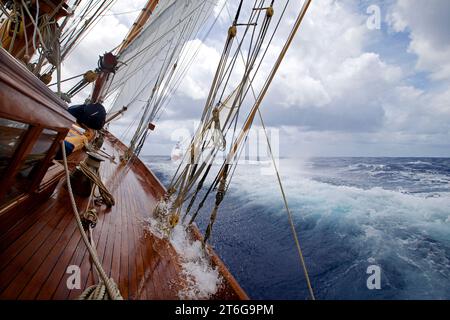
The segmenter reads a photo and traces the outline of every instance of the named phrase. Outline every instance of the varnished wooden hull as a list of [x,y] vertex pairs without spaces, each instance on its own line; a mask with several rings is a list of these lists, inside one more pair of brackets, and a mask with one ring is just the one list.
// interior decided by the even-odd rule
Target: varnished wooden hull
[[[178,299],[178,292],[185,284],[181,272],[179,257],[169,242],[155,237],[146,229],[145,220],[153,211],[157,201],[164,192],[164,188],[147,167],[138,159],[133,159],[127,167],[118,164],[119,155],[123,153],[124,145],[109,133],[105,139],[104,147],[106,152],[115,156],[117,164],[106,160],[102,165],[101,171],[102,180],[116,199],[116,205],[109,209],[104,206],[97,206],[99,220],[93,231],[93,237],[100,259],[105,270],[117,283],[121,293],[125,299]],[[63,177],[51,197],[47,200],[32,206],[0,235],[0,299],[70,299],[77,298],[85,288],[98,282],[85,245],[76,226]],[[213,298],[224,299],[247,299],[246,295],[218,257],[214,253],[212,260],[225,280],[223,285]],[[80,266],[81,288],[69,290],[67,284],[68,274],[66,268],[71,265]],[[86,156],[84,152],[77,152],[69,158],[72,167]],[[88,199],[77,198],[77,204],[80,211],[85,210]],[[199,237],[198,230],[193,230],[193,237]]]

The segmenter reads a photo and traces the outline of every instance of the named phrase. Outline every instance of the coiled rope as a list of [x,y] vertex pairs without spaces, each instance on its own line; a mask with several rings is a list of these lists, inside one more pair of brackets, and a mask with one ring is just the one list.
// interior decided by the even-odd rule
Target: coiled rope
[[[110,300],[110,296],[108,293],[108,289],[104,282],[102,281],[96,285],[91,286],[86,289],[78,298],[78,300]],[[115,287],[114,289],[117,290],[118,294],[120,298],[121,299],[113,298],[113,300],[122,300],[122,298],[113,280],[109,279]]]
[[102,299],[123,300],[119,290],[113,279],[108,277],[100,262],[95,248],[92,246],[84,229],[77,207],[72,190],[70,179],[70,175],[68,167],[64,141],[62,141],[61,144],[63,159],[67,185],[70,199],[74,215],[77,222],[77,225],[83,240],[88,250],[94,264],[102,281],[96,285],[89,287],[80,295],[79,299]]

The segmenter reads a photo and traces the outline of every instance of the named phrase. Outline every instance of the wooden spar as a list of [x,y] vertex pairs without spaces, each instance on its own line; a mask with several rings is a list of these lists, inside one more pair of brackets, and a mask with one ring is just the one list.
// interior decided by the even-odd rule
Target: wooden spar
[[117,54],[119,54],[123,52],[136,37],[141,31],[145,23],[147,22],[155,8],[159,2],[159,0],[150,0],[147,4],[142,10],[140,14],[130,29],[127,35],[118,49]]
[[[120,46],[117,51],[117,55],[121,54],[141,32],[144,25],[149,19],[155,8],[159,2],[159,0],[149,0],[146,5],[142,10],[140,14],[130,29],[130,30]],[[97,79],[95,83],[93,91],[91,97],[91,102],[101,102],[103,98],[105,84],[107,83],[110,77],[110,73],[102,72]]]

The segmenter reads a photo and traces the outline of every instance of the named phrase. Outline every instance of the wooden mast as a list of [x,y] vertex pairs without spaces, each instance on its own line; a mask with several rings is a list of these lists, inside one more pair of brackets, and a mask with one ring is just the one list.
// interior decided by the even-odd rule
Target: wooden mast
[[127,35],[118,49],[117,54],[121,54],[129,45],[139,34],[141,32],[144,25],[147,22],[155,8],[159,2],[159,0],[150,0],[147,4],[142,10],[140,14],[130,29]]
[[[134,23],[133,24],[128,33],[117,50],[117,55],[120,55],[140,33],[143,27],[150,17],[160,0],[149,0]],[[108,81],[111,72],[101,72],[95,83],[93,91],[91,97],[91,102],[93,103],[102,101],[103,97],[104,86]]]

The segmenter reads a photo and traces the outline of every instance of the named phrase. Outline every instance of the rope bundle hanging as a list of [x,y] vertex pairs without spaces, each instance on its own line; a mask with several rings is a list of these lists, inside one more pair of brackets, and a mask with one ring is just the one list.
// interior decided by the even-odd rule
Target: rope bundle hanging
[[113,196],[106,187],[101,180],[98,174],[90,169],[84,162],[80,162],[79,167],[80,171],[94,183],[98,187],[101,197],[105,203],[108,207],[115,205],[115,201]]

